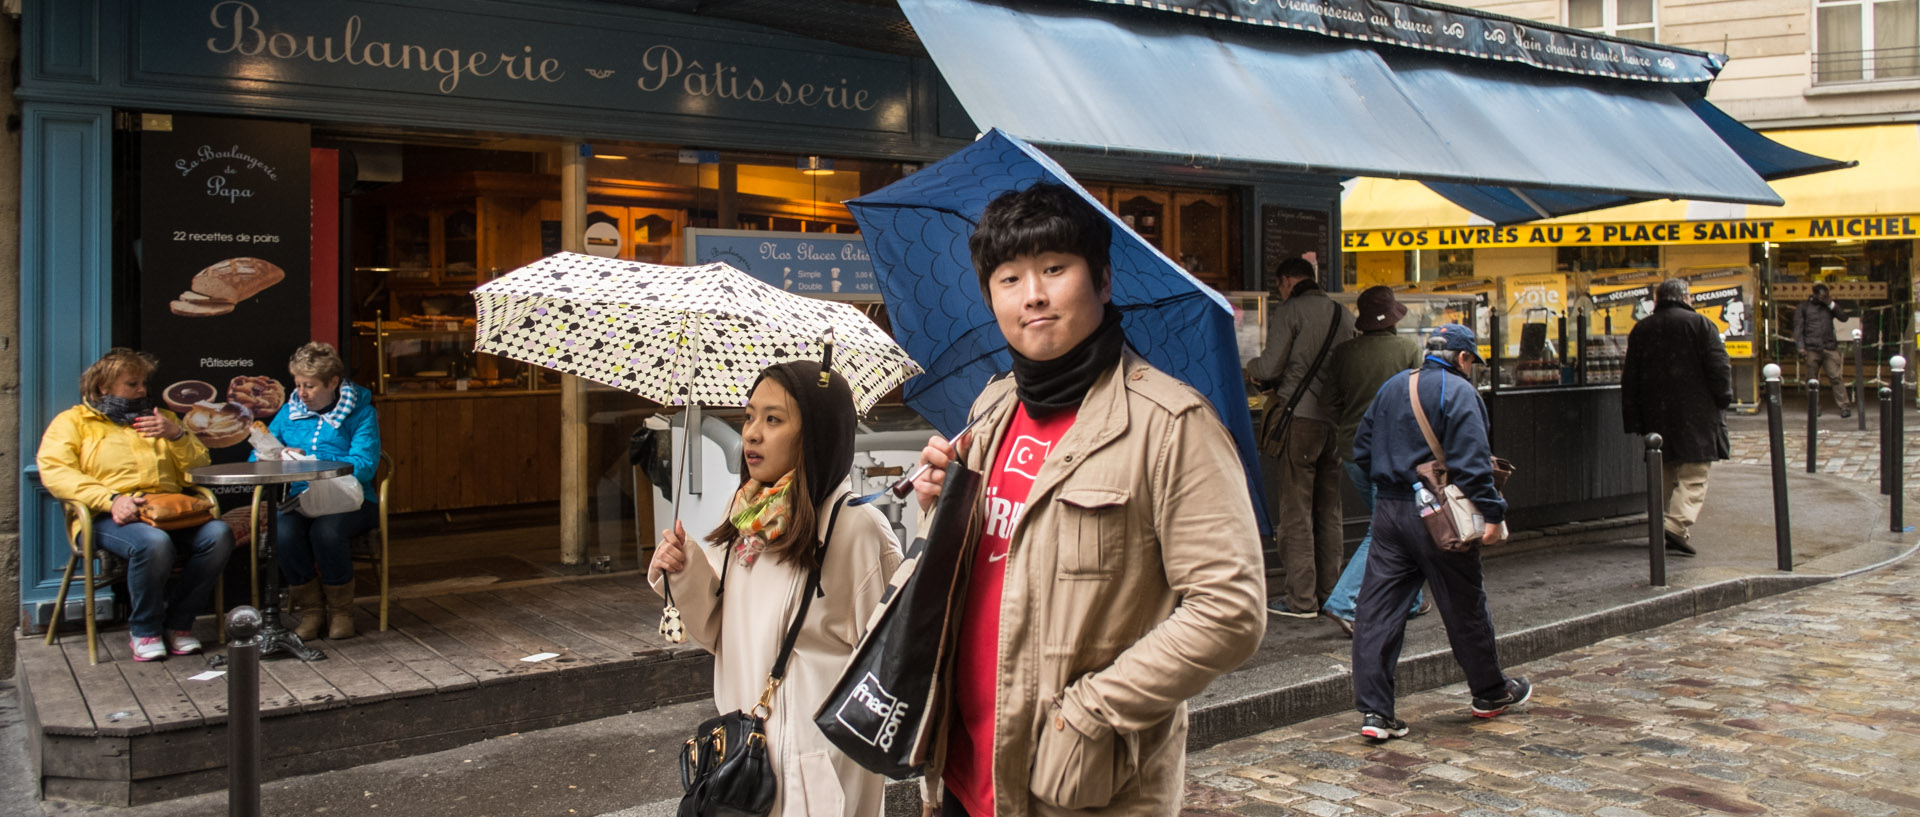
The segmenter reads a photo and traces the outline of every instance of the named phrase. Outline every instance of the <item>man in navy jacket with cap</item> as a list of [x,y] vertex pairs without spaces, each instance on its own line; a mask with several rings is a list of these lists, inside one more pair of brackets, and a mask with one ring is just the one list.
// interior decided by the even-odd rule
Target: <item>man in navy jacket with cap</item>
[[[1416,466],[1435,457],[1416,419],[1409,393],[1411,371],[1391,377],[1381,388],[1356,432],[1353,462],[1368,473],[1377,491],[1372,545],[1358,599],[1353,644],[1353,675],[1357,707],[1363,716],[1361,735],[1378,741],[1406,735],[1409,727],[1394,717],[1395,671],[1403,643],[1409,603],[1424,578],[1430,589],[1472,693],[1471,714],[1492,718],[1527,700],[1532,689],[1526,678],[1507,679],[1500,666],[1485,593],[1478,545],[1464,552],[1441,552],[1422,523],[1416,492]],[[1419,370],[1419,400],[1443,452],[1451,483],[1458,486],[1485,519],[1481,542],[1495,545],[1506,538],[1505,502],[1494,487],[1489,423],[1484,405],[1471,380],[1472,367],[1481,361],[1474,332],[1462,324],[1446,324],[1431,331]]]

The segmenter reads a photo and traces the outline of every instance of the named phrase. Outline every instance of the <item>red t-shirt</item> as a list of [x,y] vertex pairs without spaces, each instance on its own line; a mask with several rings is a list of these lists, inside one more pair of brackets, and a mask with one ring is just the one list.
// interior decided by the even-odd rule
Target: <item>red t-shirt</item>
[[1029,493],[1043,462],[1074,422],[1078,410],[1064,410],[1035,421],[1022,406],[1017,408],[988,478],[984,512],[985,524],[974,558],[957,646],[953,688],[957,728],[951,730],[947,758],[941,775],[945,784],[971,816],[990,817],[995,812],[992,774],[1001,600],[1011,534],[1024,512]]

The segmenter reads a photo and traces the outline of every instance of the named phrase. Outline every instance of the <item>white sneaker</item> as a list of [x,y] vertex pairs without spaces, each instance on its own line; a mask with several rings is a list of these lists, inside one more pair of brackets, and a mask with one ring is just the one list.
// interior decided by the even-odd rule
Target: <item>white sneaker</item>
[[171,645],[170,650],[173,655],[188,655],[200,653],[204,647],[189,629],[170,633],[170,639]]
[[164,659],[167,653],[167,647],[163,639],[156,637],[145,637],[133,636],[130,641],[130,649],[135,660],[139,662],[149,662]]

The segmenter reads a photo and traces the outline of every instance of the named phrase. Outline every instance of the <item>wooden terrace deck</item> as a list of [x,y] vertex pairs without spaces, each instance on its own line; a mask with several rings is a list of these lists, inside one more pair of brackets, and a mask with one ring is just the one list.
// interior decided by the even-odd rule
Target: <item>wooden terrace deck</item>
[[[282,658],[262,662],[260,697],[264,781],[443,749],[507,733],[562,725],[710,695],[711,658],[696,646],[667,644],[655,630],[661,605],[637,571],[612,575],[539,579],[442,594],[392,599],[390,630],[377,632],[377,598],[361,597],[356,618],[362,634],[350,640],[314,642],[329,657],[311,664]],[[191,655],[143,665],[130,659],[124,625],[100,632],[101,664],[89,666],[83,629],[68,624],[54,647],[33,636],[19,638],[16,676],[29,729],[29,749],[46,797],[126,806],[223,788],[227,781],[227,676],[192,680],[208,668],[205,658]],[[203,616],[197,628],[212,648],[213,619]],[[545,651],[559,656],[538,663],[520,660]]]

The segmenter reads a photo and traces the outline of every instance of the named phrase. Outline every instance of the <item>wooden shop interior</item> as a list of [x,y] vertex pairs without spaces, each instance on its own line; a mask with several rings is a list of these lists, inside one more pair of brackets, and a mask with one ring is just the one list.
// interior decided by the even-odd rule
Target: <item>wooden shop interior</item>
[[[651,482],[628,461],[629,437],[660,406],[610,387],[587,386],[588,517],[584,560],[563,558],[559,525],[562,405],[558,373],[474,351],[474,287],[559,250],[561,213],[560,152],[573,144],[528,138],[357,131],[315,134],[315,145],[342,151],[342,213],[342,343],[352,379],[374,390],[384,448],[393,464],[389,503],[393,585],[397,596],[453,591],[504,582],[640,569],[654,535],[636,531],[652,524]],[[651,263],[685,264],[687,227],[849,233],[857,229],[843,201],[877,189],[917,168],[909,163],[732,151],[690,151],[672,146],[594,143],[586,189],[587,252]],[[1240,276],[1240,219],[1235,190],[1097,184],[1089,186],[1138,230],[1202,280],[1224,291]],[[918,422],[895,394],[869,416],[884,422]],[[872,297],[862,308],[885,327],[884,307]]]

